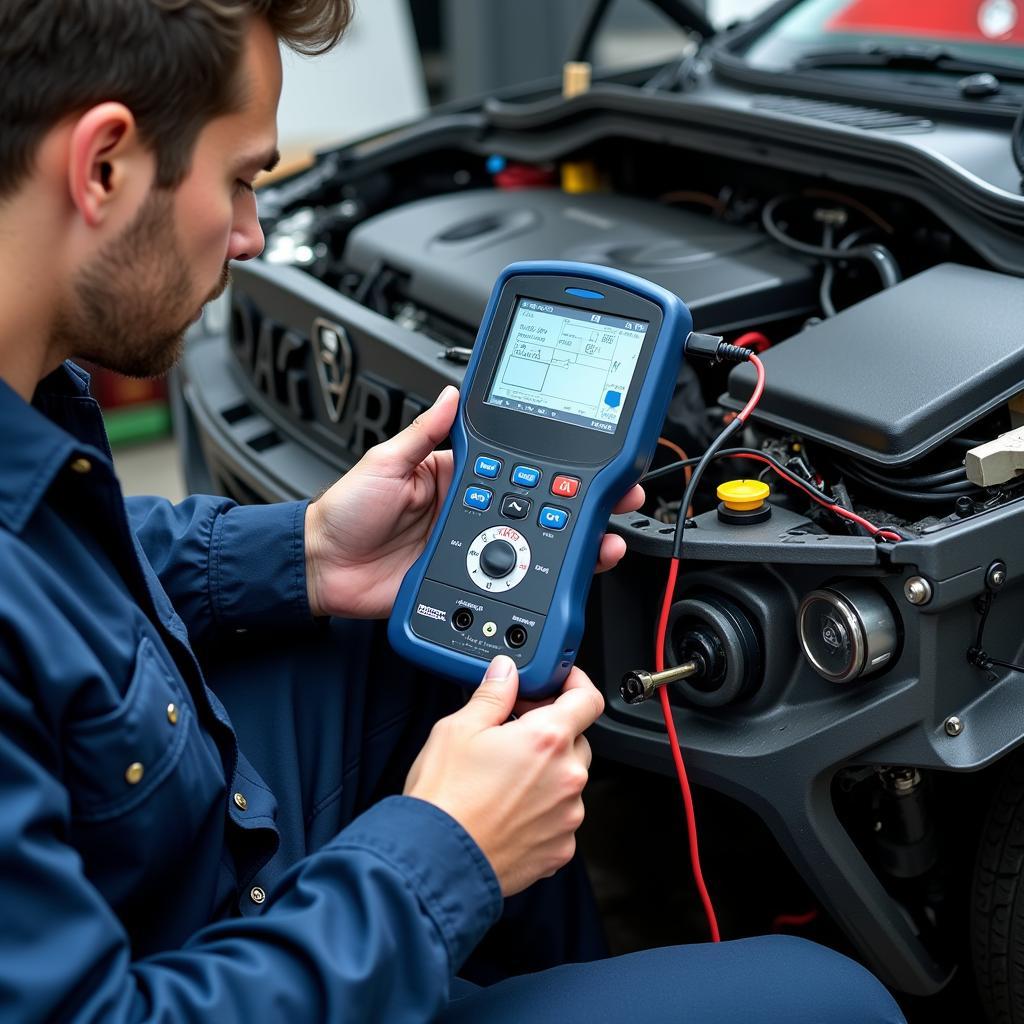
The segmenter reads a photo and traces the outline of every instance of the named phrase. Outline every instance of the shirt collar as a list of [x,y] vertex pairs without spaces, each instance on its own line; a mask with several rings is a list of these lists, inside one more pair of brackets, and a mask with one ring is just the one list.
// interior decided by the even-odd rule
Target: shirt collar
[[17,533],[23,529],[59,472],[77,455],[105,460],[107,447],[98,407],[89,394],[89,375],[67,361],[39,383],[31,405],[0,378],[0,442],[4,446],[0,464],[0,524]]

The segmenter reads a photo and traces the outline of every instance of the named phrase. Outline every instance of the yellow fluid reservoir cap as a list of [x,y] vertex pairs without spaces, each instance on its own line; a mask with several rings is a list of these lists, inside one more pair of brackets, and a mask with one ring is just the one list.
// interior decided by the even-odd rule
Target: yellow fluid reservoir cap
[[721,484],[717,489],[717,497],[730,511],[754,511],[761,508],[770,493],[770,488],[766,483],[756,480],[733,480]]

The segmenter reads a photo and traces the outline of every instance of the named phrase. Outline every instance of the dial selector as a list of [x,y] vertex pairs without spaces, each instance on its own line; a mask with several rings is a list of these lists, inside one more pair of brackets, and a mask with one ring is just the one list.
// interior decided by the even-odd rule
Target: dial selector
[[518,531],[508,526],[493,526],[479,533],[470,544],[466,559],[467,570],[475,585],[482,590],[494,592],[506,592],[520,583],[525,577],[530,566],[531,550],[526,538]]
[[494,579],[499,579],[508,575],[516,565],[518,557],[516,550],[507,540],[494,540],[485,545],[480,554],[480,566],[486,575]]

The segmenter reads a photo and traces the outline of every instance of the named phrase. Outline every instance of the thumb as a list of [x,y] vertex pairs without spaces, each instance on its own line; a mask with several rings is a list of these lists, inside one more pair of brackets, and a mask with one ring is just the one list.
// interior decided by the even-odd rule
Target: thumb
[[396,435],[382,447],[386,452],[389,464],[402,473],[408,472],[421,463],[447,436],[454,421],[458,406],[458,390],[449,384],[440,393],[432,406],[423,412],[407,427]]
[[518,690],[518,674],[515,663],[509,656],[499,655],[492,660],[481,684],[474,692],[460,713],[474,719],[481,728],[503,724],[512,712]]

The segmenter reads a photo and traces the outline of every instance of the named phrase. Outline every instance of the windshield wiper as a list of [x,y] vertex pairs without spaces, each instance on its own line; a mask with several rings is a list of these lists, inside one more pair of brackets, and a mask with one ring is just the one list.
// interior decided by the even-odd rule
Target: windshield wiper
[[1007,81],[1024,82],[1024,67],[973,59],[957,55],[939,46],[911,46],[893,47],[873,43],[853,48],[838,48],[807,53],[796,59],[793,64],[794,69],[865,68],[936,71],[963,74],[988,73]]

